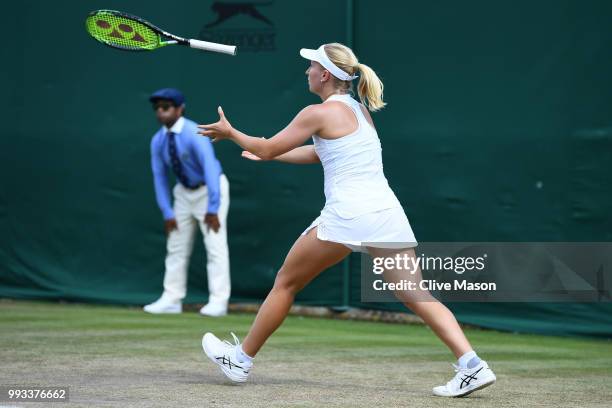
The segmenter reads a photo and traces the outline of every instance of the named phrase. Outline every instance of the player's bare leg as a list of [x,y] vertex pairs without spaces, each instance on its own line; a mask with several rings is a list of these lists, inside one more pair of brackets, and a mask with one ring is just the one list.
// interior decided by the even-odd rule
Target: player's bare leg
[[[431,295],[428,291],[419,289],[418,282],[422,280],[422,272],[418,266],[415,271],[392,269],[386,269],[383,274],[385,281],[392,282],[411,281],[415,282],[416,290],[396,291],[394,294],[402,303],[422,319],[449,348],[457,358],[471,350],[472,348],[453,314],[450,310]],[[413,248],[399,250],[368,247],[368,251],[372,257],[378,257],[395,258],[398,254],[402,260],[406,256],[410,258],[416,258],[415,252]]]
[[237,382],[245,382],[252,364],[251,360],[257,353],[273,332],[282,324],[292,305],[296,294],[324,270],[339,262],[351,252],[346,246],[332,242],[319,240],[316,235],[317,226],[305,235],[298,238],[291,249],[278,273],[273,287],[262,304],[250,329],[242,344],[234,337],[235,345],[222,342],[211,333],[205,335],[203,341],[204,350],[210,359],[217,364],[230,379]]
[[251,328],[242,345],[245,352],[253,357],[264,344],[266,340],[280,325],[288,313],[297,293],[324,270],[345,258],[351,252],[346,246],[332,242],[319,240],[316,236],[317,226],[306,235],[299,238],[290,250],[283,264],[278,273],[273,287],[267,296],[259,311]]
[[[458,360],[458,364],[455,367],[456,375],[447,384],[433,389],[434,395],[453,397],[463,396],[492,384],[496,381],[496,377],[485,361],[480,359],[473,350],[463,331],[459,325],[454,315],[450,310],[431,295],[429,291],[420,289],[419,283],[422,279],[422,272],[417,262],[408,262],[408,265],[418,265],[414,270],[410,270],[394,268],[385,269],[383,276],[386,282],[399,283],[403,281],[409,281],[414,282],[414,290],[399,290],[394,292],[395,296],[407,307],[420,317],[449,348]],[[416,255],[413,248],[400,250],[375,248],[369,247],[368,251],[372,257],[380,257],[396,259],[397,254],[403,260],[405,256],[409,259],[415,259]]]

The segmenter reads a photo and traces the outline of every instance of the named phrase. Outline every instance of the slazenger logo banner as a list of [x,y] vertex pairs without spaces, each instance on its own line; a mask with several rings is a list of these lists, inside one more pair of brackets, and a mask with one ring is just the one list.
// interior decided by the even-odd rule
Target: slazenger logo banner
[[270,10],[274,5],[274,1],[247,2],[215,1],[210,6],[211,18],[200,30],[198,38],[202,40],[226,44],[236,45],[241,52],[259,52],[274,51],[276,47],[276,31],[274,23],[269,16]]

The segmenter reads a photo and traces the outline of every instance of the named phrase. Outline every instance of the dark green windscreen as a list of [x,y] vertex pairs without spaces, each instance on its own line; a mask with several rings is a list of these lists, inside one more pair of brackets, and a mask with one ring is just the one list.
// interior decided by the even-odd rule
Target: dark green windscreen
[[[148,102],[149,93],[161,87],[178,87],[186,93],[188,118],[204,123],[216,120],[216,106],[221,105],[233,125],[253,135],[268,136],[283,128],[302,107],[319,101],[307,91],[306,62],[298,56],[299,49],[337,40],[352,45],[361,61],[375,69],[384,82],[387,108],[373,116],[382,141],[386,175],[403,205],[419,241],[612,241],[612,170],[612,3],[605,1],[472,2],[318,1],[279,1],[251,4],[255,13],[229,8],[229,19],[209,0],[169,9],[166,2],[14,2],[8,5],[8,30],[19,33],[19,41],[5,41],[2,52],[2,134],[0,148],[0,297],[66,299],[93,302],[143,304],[156,299],[161,291],[165,245],[161,215],[155,204],[149,160],[149,140],[158,127]],[[260,301],[265,297],[289,247],[324,205],[321,167],[251,162],[240,157],[240,149],[228,142],[214,145],[231,184],[229,227],[233,301]],[[612,304],[451,304],[460,321],[499,329],[560,334],[612,335]],[[168,31],[186,37],[239,43],[236,58],[175,46],[147,53],[122,52],[102,46],[87,35],[83,20],[92,9],[117,9],[142,17]],[[359,257],[326,271],[297,297],[304,304],[384,307],[389,305],[359,304]],[[204,302],[207,294],[204,251],[199,237],[191,261],[187,302]],[[343,290],[348,270],[350,291]]]

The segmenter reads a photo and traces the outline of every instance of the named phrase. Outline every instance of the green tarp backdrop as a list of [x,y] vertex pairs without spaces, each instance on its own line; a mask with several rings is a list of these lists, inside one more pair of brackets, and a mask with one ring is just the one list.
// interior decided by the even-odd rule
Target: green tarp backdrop
[[[612,241],[612,2],[604,1],[322,1],[215,2],[211,0],[167,2],[106,0],[73,2],[22,1],[5,6],[7,36],[2,47],[2,135],[0,142],[0,297],[62,299],[91,302],[145,304],[160,295],[165,247],[162,219],[155,203],[149,157],[149,140],[158,127],[147,99],[153,89],[176,86],[187,94],[187,116],[201,123],[217,120],[216,107],[221,104],[233,125],[254,135],[270,136],[281,129],[304,105],[320,102],[306,89],[306,61],[298,56],[299,49],[337,40],[353,46],[360,60],[374,68],[384,81],[387,108],[373,116],[383,144],[385,171],[420,241]],[[240,158],[240,149],[229,142],[214,145],[231,184],[229,227],[233,301],[261,301],[267,293],[289,247],[324,205],[321,167],[253,162]],[[458,304],[451,305],[461,322],[514,331],[612,336],[612,304]],[[174,34],[239,44],[236,58],[173,46],[147,53],[122,52],[99,45],[85,33],[84,19],[89,11],[103,7],[138,14]],[[362,305],[359,298],[359,256],[325,272],[297,297],[302,304],[398,308],[392,305]],[[188,302],[205,302],[207,291],[203,245],[199,238],[190,265]],[[342,284],[350,276],[350,291]]]

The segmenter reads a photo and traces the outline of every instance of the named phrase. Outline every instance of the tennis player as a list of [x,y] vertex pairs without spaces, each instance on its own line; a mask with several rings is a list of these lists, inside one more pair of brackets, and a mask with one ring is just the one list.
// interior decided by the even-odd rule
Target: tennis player
[[[299,54],[311,62],[307,71],[309,90],[321,98],[322,103],[307,106],[281,131],[269,139],[250,136],[232,127],[220,106],[218,122],[200,126],[200,133],[216,141],[229,139],[244,149],[243,156],[253,160],[275,160],[295,164],[321,163],[324,170],[325,205],[321,213],[294,243],[278,273],[272,289],[267,296],[242,344],[232,332],[234,344],[220,340],[210,332],[201,339],[204,352],[234,382],[245,382],[253,365],[253,359],[268,338],[281,324],[287,315],[297,293],[322,271],[339,262],[352,251],[367,252],[374,257],[404,255],[414,258],[415,236],[401,205],[388,184],[383,169],[380,141],[368,110],[377,111],[384,107],[382,82],[371,68],[359,62],[350,48],[338,43],[324,44],[317,49],[302,49]],[[494,383],[496,377],[485,361],[479,358],[468,341],[451,311],[428,293],[415,294],[406,291],[394,293],[404,304],[424,320],[457,357],[456,374],[447,384],[433,388],[434,395],[453,397],[465,395]],[[351,96],[351,82],[359,77],[358,92],[361,104]],[[399,280],[397,270],[386,270],[384,274],[386,280]],[[302,145],[311,136],[315,145]],[[400,249],[388,247],[404,243]],[[422,279],[419,269],[414,279]]]

